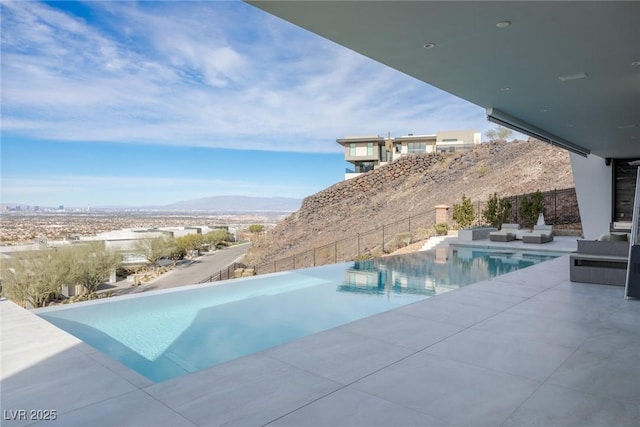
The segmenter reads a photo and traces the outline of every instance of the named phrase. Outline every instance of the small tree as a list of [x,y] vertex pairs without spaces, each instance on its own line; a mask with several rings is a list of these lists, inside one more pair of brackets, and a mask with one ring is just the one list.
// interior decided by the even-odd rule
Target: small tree
[[261,224],[253,224],[248,227],[249,232],[256,238],[260,236],[264,231],[265,230],[265,226]]
[[497,193],[494,193],[489,199],[485,208],[482,214],[485,221],[494,227],[500,228],[501,224],[506,223],[509,219],[511,212],[511,202],[507,199],[498,198]]
[[170,256],[172,251],[172,245],[169,238],[165,237],[156,237],[158,238],[141,239],[136,242],[136,250],[147,259],[153,269],[155,269],[156,263],[161,259]]
[[254,234],[259,234],[263,232],[264,232],[264,225],[260,224],[253,224],[249,226],[249,232],[250,232]]
[[453,204],[453,218],[456,223],[462,228],[469,228],[475,219],[475,213],[473,205],[471,199],[466,197],[463,193],[462,198],[462,204]]
[[122,260],[122,256],[115,252],[106,249],[103,242],[92,242],[85,245],[80,245],[69,250],[69,254],[74,258],[71,265],[71,277],[72,283],[82,285],[88,293],[93,293],[97,291],[99,286],[106,281]]
[[488,130],[485,134],[489,141],[494,142],[503,142],[507,141],[507,138],[512,137],[513,131],[507,128],[498,125],[495,129]]
[[23,305],[28,305],[32,307],[43,307],[53,298],[60,293],[61,285],[70,282],[69,264],[64,262],[56,250],[49,249],[41,251],[20,253],[3,263],[1,271],[4,294],[17,303]]
[[540,214],[541,213],[545,214],[545,209],[543,197],[542,193],[538,189],[531,197],[525,196],[522,201],[519,208],[519,213],[523,221],[525,226],[533,226],[536,222]]
[[233,236],[228,230],[224,229],[215,229],[204,235],[204,242],[215,247],[225,242],[229,242],[233,241]]
[[175,239],[177,246],[185,250],[185,252],[196,250],[201,248],[205,242],[205,237],[201,234],[187,234],[189,235],[182,236]]

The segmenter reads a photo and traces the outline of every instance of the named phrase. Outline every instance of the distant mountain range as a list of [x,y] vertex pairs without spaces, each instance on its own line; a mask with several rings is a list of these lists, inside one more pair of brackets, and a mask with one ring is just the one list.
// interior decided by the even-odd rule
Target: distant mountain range
[[[177,211],[185,212],[190,211],[223,212],[243,213],[258,212],[271,212],[284,213],[297,211],[302,203],[302,199],[281,197],[255,197],[235,195],[226,195],[182,201],[166,205],[156,206],[101,206],[91,207],[91,210],[99,211],[104,210],[109,211],[132,210]],[[52,207],[20,204],[5,203],[1,204],[1,212],[12,211],[22,211],[26,212],[41,211],[80,211],[88,211],[88,208],[72,207]]]
[[182,201],[158,207],[160,209],[183,211],[204,211],[227,212],[294,212],[298,210],[302,203],[302,199],[279,197],[254,197],[233,195],[227,196],[216,196],[205,198]]

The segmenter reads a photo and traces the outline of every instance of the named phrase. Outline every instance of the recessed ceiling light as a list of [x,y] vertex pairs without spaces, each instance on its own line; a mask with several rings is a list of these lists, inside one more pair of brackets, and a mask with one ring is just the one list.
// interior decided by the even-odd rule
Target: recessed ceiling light
[[431,49],[435,47],[435,43],[431,43],[431,42],[429,43],[425,43],[423,46],[423,48],[427,49]]
[[548,109],[544,108],[542,108],[539,110],[541,113],[545,113],[548,112]]
[[633,66],[640,66],[640,61],[634,61],[630,64]]
[[500,90],[504,92],[510,91],[510,87],[504,86],[506,87],[501,87]]
[[560,75],[559,80],[564,81],[562,82],[580,79],[588,77],[588,74],[585,72],[581,72],[576,74],[561,76]]
[[509,21],[501,21],[496,24],[497,28],[506,28],[510,26],[511,24],[511,22]]

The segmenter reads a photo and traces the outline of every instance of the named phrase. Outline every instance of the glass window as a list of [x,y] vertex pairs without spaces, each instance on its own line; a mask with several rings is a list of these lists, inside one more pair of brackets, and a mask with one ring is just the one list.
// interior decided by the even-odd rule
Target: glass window
[[350,156],[356,156],[356,145],[355,143],[351,143],[350,146]]
[[367,156],[373,156],[373,143],[368,143],[367,146]]
[[408,153],[422,153],[426,152],[426,146],[427,146],[426,142],[409,142],[408,145]]

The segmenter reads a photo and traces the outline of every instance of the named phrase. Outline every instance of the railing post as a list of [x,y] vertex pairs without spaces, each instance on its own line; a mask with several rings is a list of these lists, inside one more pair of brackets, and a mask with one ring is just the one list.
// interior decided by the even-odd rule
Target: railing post
[[315,268],[316,264],[316,249],[314,246],[313,251],[313,265]]

